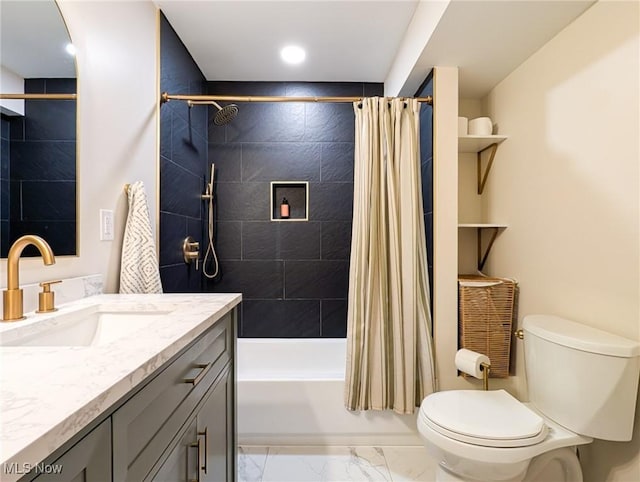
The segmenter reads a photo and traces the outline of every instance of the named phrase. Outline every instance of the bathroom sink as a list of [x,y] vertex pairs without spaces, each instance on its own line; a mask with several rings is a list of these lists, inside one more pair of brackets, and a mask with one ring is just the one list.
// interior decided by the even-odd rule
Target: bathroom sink
[[10,330],[0,333],[0,346],[102,346],[126,336],[158,320],[158,317],[169,314],[173,310],[146,309],[118,310],[102,305],[94,305],[86,308],[52,317],[41,322]]

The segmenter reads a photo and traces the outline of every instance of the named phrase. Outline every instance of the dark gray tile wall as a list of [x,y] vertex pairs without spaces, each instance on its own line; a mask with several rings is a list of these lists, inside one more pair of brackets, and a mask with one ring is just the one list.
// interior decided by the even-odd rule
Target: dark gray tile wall
[[[0,255],[6,256],[11,243],[24,234],[36,234],[45,238],[56,255],[76,255],[76,102],[72,100],[25,100],[25,116],[3,117],[2,126],[2,164],[0,214]],[[52,79],[38,78],[25,80],[25,93],[76,93],[76,79]],[[39,256],[38,250],[30,247],[25,250],[25,256]]]
[[[204,192],[205,182],[208,172],[207,162],[208,154],[207,106],[195,106],[190,109],[185,101],[171,101],[161,106],[160,123],[160,252],[159,259],[161,280],[165,292],[200,292],[202,288],[202,273],[195,270],[195,264],[186,264],[183,259],[182,246],[185,237],[192,236],[204,248],[204,204],[200,197]],[[160,47],[161,63],[161,91],[173,94],[204,94],[206,87],[205,78],[181,41],[165,17],[161,14],[161,43]]]
[[[426,236],[430,290],[433,290],[433,107],[424,103],[421,105],[420,120],[420,150],[421,156],[422,186],[424,217]],[[417,97],[433,96],[433,79],[431,73],[415,95]],[[431,303],[433,298],[431,295]]]
[[9,248],[9,201],[10,197],[9,186],[10,143],[10,121],[3,114],[0,119],[0,216],[0,254],[5,256]]
[[[267,103],[263,104],[241,103],[237,117],[228,126],[209,126],[209,161],[216,164],[216,245],[222,273],[218,280],[207,283],[206,291],[228,292],[239,291],[243,293],[240,333],[241,337],[345,337],[346,323],[353,189],[354,117],[352,104]],[[364,96],[383,95],[383,85],[374,83],[226,82],[208,82],[208,92],[212,95],[344,96]],[[305,222],[270,222],[270,181],[309,181],[309,220]]]
[[[160,264],[164,289],[168,292],[243,292],[239,331],[242,337],[345,337],[353,189],[354,119],[351,104],[257,103],[240,103],[238,116],[227,126],[216,126],[211,122],[216,108],[201,106],[190,109],[182,102],[171,102],[161,107],[161,157]],[[204,78],[192,58],[167,21],[161,17],[161,90],[176,93],[235,95],[321,96],[382,96],[383,86],[377,83],[225,82],[204,82]],[[210,162],[216,165],[215,243],[222,274],[211,282],[182,261],[181,244],[185,236],[193,235],[205,249],[206,206],[199,197],[208,178]],[[270,181],[309,181],[309,222],[270,222]],[[432,271],[432,125],[431,112],[423,108],[421,137],[424,199],[430,275]]]

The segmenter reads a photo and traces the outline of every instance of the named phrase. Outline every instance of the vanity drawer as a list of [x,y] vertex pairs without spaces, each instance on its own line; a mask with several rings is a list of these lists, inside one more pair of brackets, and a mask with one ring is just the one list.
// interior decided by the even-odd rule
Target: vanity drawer
[[122,481],[139,481],[144,478],[185,422],[218,375],[222,372],[232,356],[233,332],[231,324],[233,317],[229,313],[198,339],[181,355],[113,414],[113,480]]

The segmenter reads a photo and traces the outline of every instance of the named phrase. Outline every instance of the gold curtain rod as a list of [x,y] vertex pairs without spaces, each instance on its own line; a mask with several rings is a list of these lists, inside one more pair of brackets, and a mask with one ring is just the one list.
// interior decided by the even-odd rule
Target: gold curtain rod
[[31,100],[77,100],[77,94],[0,94],[0,99],[8,99]]
[[[361,101],[365,97],[297,97],[275,96],[238,96],[216,95],[190,95],[170,94],[164,91],[161,96],[161,102],[165,103],[171,100],[189,101],[198,102],[224,101],[233,102],[305,102],[328,103],[351,103]],[[417,100],[432,105],[433,100],[432,96],[414,98]]]

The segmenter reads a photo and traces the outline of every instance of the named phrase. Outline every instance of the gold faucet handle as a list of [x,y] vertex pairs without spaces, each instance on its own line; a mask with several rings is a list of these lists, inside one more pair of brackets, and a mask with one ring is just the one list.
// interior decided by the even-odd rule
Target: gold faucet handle
[[54,300],[55,293],[51,290],[51,285],[54,284],[61,283],[61,280],[53,280],[39,283],[39,286],[43,288],[43,291],[39,293],[39,307],[36,313],[45,313],[49,312],[56,311]]
[[39,286],[43,288],[43,292],[50,292],[50,285],[55,284],[61,283],[63,281],[61,280],[51,280],[53,281],[48,281],[39,283]]

